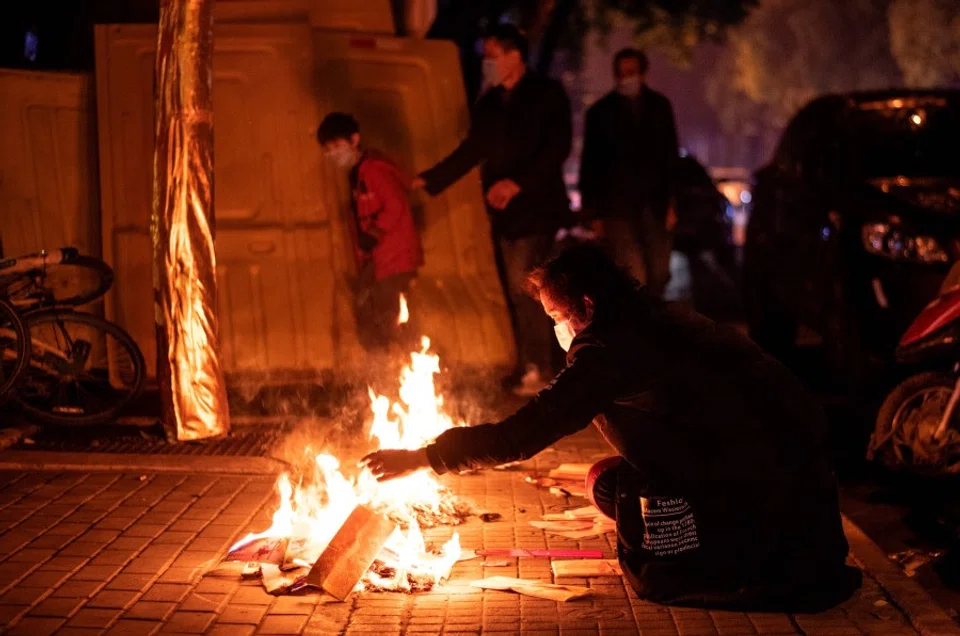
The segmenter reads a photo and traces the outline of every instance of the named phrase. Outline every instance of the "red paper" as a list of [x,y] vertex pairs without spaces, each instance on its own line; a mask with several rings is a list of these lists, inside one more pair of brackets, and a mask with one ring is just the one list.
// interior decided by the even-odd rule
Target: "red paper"
[[478,550],[477,555],[482,556],[515,557],[552,558],[572,558],[595,559],[603,558],[603,552],[599,550],[555,549],[528,549],[511,548],[507,549],[498,549]]

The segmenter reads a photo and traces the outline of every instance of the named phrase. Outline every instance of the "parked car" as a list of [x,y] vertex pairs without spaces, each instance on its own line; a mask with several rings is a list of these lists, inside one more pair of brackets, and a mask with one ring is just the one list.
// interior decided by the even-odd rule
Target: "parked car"
[[795,115],[783,134],[772,161],[756,173],[752,208],[745,247],[744,291],[749,329],[755,340],[775,354],[789,357],[800,324],[822,335],[831,378],[850,388],[863,388],[883,362],[891,361],[899,336],[938,290],[952,263],[960,257],[960,91],[924,91],[902,90],[825,96],[814,100]]
[[742,310],[737,285],[738,277],[736,251],[732,235],[734,215],[727,197],[719,189],[708,171],[692,155],[680,155],[676,170],[676,195],[675,206],[677,221],[674,231],[674,243],[671,258],[671,280],[665,293],[667,300],[690,301],[696,309],[716,320],[725,321],[741,320]]
[[692,155],[682,155],[678,160],[676,168],[676,204],[677,224],[674,230],[674,249],[692,255],[698,254],[704,251],[714,251],[717,259],[727,265],[732,264],[732,254],[731,219],[727,216],[728,200],[719,190],[707,170]]

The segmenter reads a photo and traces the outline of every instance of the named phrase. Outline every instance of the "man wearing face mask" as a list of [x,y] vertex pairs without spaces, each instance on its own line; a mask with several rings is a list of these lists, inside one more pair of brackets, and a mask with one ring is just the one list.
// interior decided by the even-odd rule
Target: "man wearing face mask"
[[447,430],[423,450],[379,450],[360,462],[381,480],[428,468],[441,473],[491,467],[511,461],[525,460],[592,422],[617,454],[593,467],[586,483],[591,501],[605,514],[617,520],[618,556],[626,577],[640,597],[660,603],[752,611],[817,612],[842,602],[859,586],[860,572],[845,565],[848,548],[842,529],[836,485],[829,458],[827,422],[818,404],[789,371],[740,333],[686,309],[669,306],[649,294],[599,247],[583,245],[568,249],[529,276],[530,290],[555,322],[557,338],[568,352],[566,368],[533,400],[502,422]]
[[634,49],[623,49],[614,57],[614,71],[617,87],[593,105],[587,112],[579,183],[584,216],[595,221],[615,257],[646,283],[651,293],[661,297],[670,278],[671,229],[675,222],[671,204],[674,184],[674,167],[678,158],[678,140],[672,108],[668,99],[644,84],[649,62],[643,53]]
[[361,148],[359,126],[350,114],[335,112],[325,117],[317,131],[317,138],[327,159],[341,169],[348,172],[352,195],[352,213],[351,234],[359,276],[356,291],[357,318],[362,344],[369,350],[383,349],[398,340],[400,328],[397,324],[401,294],[407,294],[419,268],[424,262],[420,239],[416,229],[408,197],[409,178],[388,158],[378,152]]
[[558,81],[528,72],[525,63],[527,40],[512,24],[497,24],[484,40],[483,74],[487,90],[474,107],[471,127],[466,138],[449,156],[422,173],[414,184],[436,196],[479,164],[492,233],[512,313],[518,356],[518,367],[509,381],[516,394],[531,395],[541,388],[550,371],[551,357],[550,326],[534,302],[523,293],[523,279],[526,272],[548,257],[557,229],[569,225],[569,203],[561,169],[571,147],[571,116],[569,100]]

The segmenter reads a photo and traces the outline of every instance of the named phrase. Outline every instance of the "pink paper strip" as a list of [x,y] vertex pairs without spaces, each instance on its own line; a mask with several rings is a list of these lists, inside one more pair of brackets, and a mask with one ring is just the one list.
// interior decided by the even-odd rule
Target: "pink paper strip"
[[553,558],[572,558],[595,559],[603,558],[603,552],[599,550],[555,549],[524,549],[513,548],[509,549],[499,549],[477,550],[476,553],[481,556],[514,557]]

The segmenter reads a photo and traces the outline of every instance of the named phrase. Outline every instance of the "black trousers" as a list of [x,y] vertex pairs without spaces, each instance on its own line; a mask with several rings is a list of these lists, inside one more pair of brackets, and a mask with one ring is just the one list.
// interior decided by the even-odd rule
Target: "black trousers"
[[629,477],[633,469],[618,456],[602,460],[592,467],[587,476],[587,497],[602,513],[618,521],[618,556],[627,579],[640,597],[666,605],[701,607],[742,611],[809,613],[824,611],[846,600],[860,586],[862,575],[856,568],[840,565],[817,576],[799,580],[785,575],[778,562],[767,563],[765,568],[752,567],[739,576],[734,572],[740,564],[726,562],[704,554],[702,559],[661,559],[627,548],[625,544],[641,545],[642,540],[636,536],[625,542],[622,535],[624,524],[624,510],[618,510],[617,499],[637,498],[637,493],[627,492],[620,480],[632,483]]
[[536,267],[543,264],[550,257],[554,235],[535,235],[513,239],[499,237],[495,245],[502,268],[502,275],[511,313],[517,352],[517,374],[522,375],[528,365],[535,365],[545,377],[551,375],[553,338],[552,321],[546,315],[538,300],[531,298],[524,290],[525,277]]
[[[417,273],[411,272],[390,276],[378,280],[374,278],[372,266],[363,269],[355,293],[356,314],[359,338],[364,349],[368,351],[384,351],[394,344],[401,344],[411,348],[414,344],[410,338],[411,334],[416,334],[416,313],[410,298],[410,287]],[[398,324],[401,294],[408,302],[409,322],[405,325]]]

